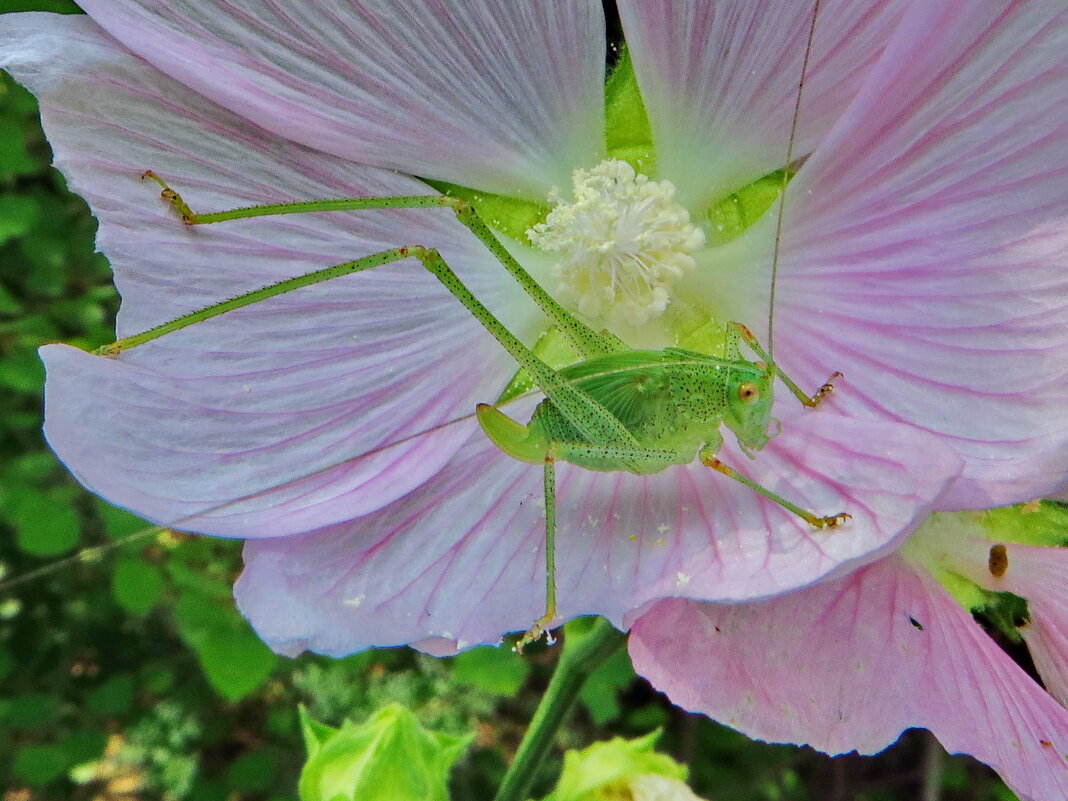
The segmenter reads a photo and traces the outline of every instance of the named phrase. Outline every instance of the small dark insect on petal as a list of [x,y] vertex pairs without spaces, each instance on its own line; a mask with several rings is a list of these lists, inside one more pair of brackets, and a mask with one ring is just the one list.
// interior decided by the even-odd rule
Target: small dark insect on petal
[[918,621],[909,615],[908,619],[911,625],[920,631],[924,631],[924,626]]

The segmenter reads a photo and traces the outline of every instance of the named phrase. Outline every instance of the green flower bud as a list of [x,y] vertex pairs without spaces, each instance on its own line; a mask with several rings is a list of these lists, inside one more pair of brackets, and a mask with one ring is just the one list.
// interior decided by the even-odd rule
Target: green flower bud
[[474,735],[454,736],[430,731],[421,727],[413,713],[401,704],[393,704],[380,710],[360,725],[347,722],[337,729],[313,720],[302,707],[300,712],[303,733],[308,755],[299,783],[300,801],[448,801],[448,774],[453,764],[469,744]]
[[556,788],[544,801],[700,801],[685,784],[687,768],[669,757],[652,751],[660,731],[635,740],[616,738],[606,742],[596,743],[581,751],[570,751],[565,754],[564,767]]

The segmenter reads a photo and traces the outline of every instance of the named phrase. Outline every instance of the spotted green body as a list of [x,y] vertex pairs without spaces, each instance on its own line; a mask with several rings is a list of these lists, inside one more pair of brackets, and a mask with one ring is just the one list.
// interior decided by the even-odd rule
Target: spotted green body
[[[587,394],[626,428],[641,449],[629,451],[623,443],[593,443],[548,398],[539,404],[526,427],[496,427],[492,413],[487,410],[479,414],[485,430],[498,446],[515,458],[537,464],[549,458],[570,463],[586,469],[607,472],[623,470],[641,475],[659,472],[672,465],[692,463],[699,450],[715,455],[722,441],[720,426],[725,423],[748,449],[760,450],[766,442],[771,408],[771,374],[765,367],[740,359],[722,359],[692,351],[670,348],[658,351],[630,350],[579,362],[558,371],[561,378]],[[747,400],[741,399],[740,387],[748,387]]]

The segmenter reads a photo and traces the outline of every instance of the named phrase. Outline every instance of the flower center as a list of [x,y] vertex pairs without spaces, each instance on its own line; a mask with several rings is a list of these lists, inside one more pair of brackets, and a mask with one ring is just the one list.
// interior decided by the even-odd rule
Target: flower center
[[606,160],[589,170],[576,170],[573,174],[573,202],[565,202],[554,189],[548,200],[555,205],[544,221],[526,231],[531,242],[543,250],[561,256],[553,271],[558,293],[589,318],[614,321],[618,316],[635,328],[664,313],[670,301],[672,283],[695,268],[692,253],[704,245],[704,233],[691,223],[686,209],[674,201],[675,187],[670,181],[653,181],[621,160]]

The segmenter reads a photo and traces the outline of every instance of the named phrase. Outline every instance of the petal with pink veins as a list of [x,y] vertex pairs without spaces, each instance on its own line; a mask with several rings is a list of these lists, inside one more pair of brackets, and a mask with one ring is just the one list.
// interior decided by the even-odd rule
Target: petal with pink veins
[[[409,491],[439,469],[468,436],[472,426],[443,425],[471,414],[477,401],[493,401],[516,367],[464,308],[415,263],[407,262],[313,286],[192,326],[107,360],[61,345],[47,346],[46,435],[61,458],[92,490],[157,522],[217,534],[261,537],[305,531],[369,512]],[[436,245],[486,304],[528,337],[540,324],[536,311],[488,253],[446,210],[290,215],[187,228],[158,196],[158,186],[138,178],[150,166],[172,181],[196,210],[215,210],[266,202],[359,195],[429,194],[427,186],[397,174],[354,165],[276,138],[207,101],[119,48],[86,18],[6,14],[0,20],[0,62],[36,92],[58,165],[101,220],[97,246],[111,258],[123,300],[118,329],[123,336],[278,280],[402,244]]]
[[[620,0],[620,14],[655,139],[658,173],[675,183],[683,204],[706,203],[733,191],[782,166],[784,162],[812,13],[812,4],[789,0],[755,3]],[[906,2],[855,3],[848,0],[824,0],[817,18],[816,33],[804,88],[803,109],[793,153],[798,157],[810,152],[849,103],[900,18]]]
[[[1061,484],[1068,471],[1068,424],[1062,410],[1068,387],[1068,152],[1068,103],[1068,11],[1060,1],[1002,2],[992,3],[913,3],[855,99],[789,186],[778,282],[776,357],[785,370],[805,375],[840,369],[846,376],[835,406],[846,413],[909,422],[947,440],[966,460],[963,478],[945,500],[946,509],[983,508],[1040,497]],[[721,266],[694,278],[733,312],[767,306],[768,273],[751,265],[769,264],[775,223],[773,213],[721,252]]]
[[[846,511],[854,517],[839,528],[819,531],[745,487],[699,464],[673,468],[653,476],[591,472],[563,464],[558,467],[557,578],[560,619],[599,613],[625,628],[637,609],[663,596],[740,601],[786,591],[866,562],[895,547],[901,536],[921,520],[960,467],[955,454],[907,427],[845,419],[823,412],[802,412],[783,421],[784,428],[751,463],[732,444],[724,445],[720,457],[763,485],[822,515]],[[525,629],[544,612],[544,515],[541,468],[511,461],[483,440],[472,440],[431,482],[390,506],[358,520],[297,536],[246,543],[245,569],[234,590],[241,609],[269,645],[288,654],[307,649],[338,656],[372,646],[420,643],[437,653],[498,641],[503,632]],[[915,460],[916,451],[926,448],[930,456]]]
[[669,600],[656,605],[635,624],[629,643],[635,668],[680,706],[707,715],[763,741],[807,744],[832,754],[855,750],[866,755],[886,748],[908,727],[929,728],[949,752],[970,754],[992,766],[1021,797],[1039,801],[1058,801],[1068,795],[1068,712],[1017,666],[925,570],[915,570],[895,555],[842,578],[764,602],[732,606]]
[[987,589],[1011,592],[1027,600],[1030,622],[1020,628],[1020,632],[1026,642],[1037,669],[1048,689],[1062,704],[1068,705],[1068,549],[1061,548],[1005,544],[1007,567],[1001,576],[993,576],[988,570],[981,583]]
[[593,0],[554,0],[534,3],[505,0],[376,3],[318,0],[282,4],[251,0],[204,3],[193,0],[86,0],[80,5],[100,25],[132,51],[181,82],[275,134],[342,158],[510,195],[525,194],[542,199],[553,185],[567,186],[573,168],[598,161],[603,151],[603,82],[605,41],[603,11]]

